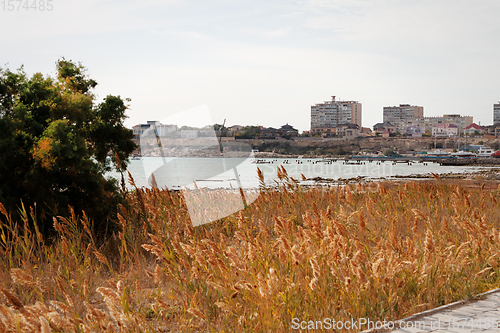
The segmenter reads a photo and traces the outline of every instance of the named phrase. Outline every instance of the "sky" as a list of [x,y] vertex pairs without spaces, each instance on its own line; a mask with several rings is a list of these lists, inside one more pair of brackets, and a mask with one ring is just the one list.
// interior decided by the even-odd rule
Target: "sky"
[[[63,57],[81,63],[88,68],[88,75],[98,82],[95,92],[99,100],[110,94],[132,99],[125,123],[128,127],[151,120],[162,120],[180,112],[206,105],[214,122],[221,123],[226,119],[226,125],[257,125],[277,127],[287,123],[302,131],[310,129],[310,106],[337,96],[337,100],[355,100],[363,104],[363,126],[370,127],[383,120],[383,107],[404,104],[424,106],[424,116],[438,116],[450,113],[473,116],[476,123],[492,124],[493,104],[500,101],[500,0],[234,0],[186,1],[180,0],[104,1],[45,0],[53,10],[39,10],[21,8],[26,0],[11,1],[15,8],[8,7],[9,0],[0,5],[0,67],[13,70],[22,65],[29,74],[37,72],[55,76],[55,61]],[[37,4],[42,0],[28,0]]]

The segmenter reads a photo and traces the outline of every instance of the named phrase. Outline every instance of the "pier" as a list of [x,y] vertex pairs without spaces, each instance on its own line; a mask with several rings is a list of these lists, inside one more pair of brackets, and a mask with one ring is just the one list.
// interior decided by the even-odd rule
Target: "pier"
[[[380,163],[404,164],[411,165],[417,163],[421,163],[425,164],[430,163],[438,163],[443,166],[500,166],[500,158],[484,157],[463,157],[441,156],[403,156],[399,157],[379,156],[349,156],[347,157],[324,157],[320,159],[295,157],[284,158],[283,164],[306,164],[310,163],[315,164],[321,163],[330,164],[337,162],[348,165],[362,165],[368,163],[382,164]],[[274,164],[274,162],[280,163],[277,158],[255,158],[252,163],[261,164]]]
[[343,160],[346,164],[350,164],[366,162],[370,163],[377,162],[375,163],[386,162],[411,164],[414,163],[438,163],[443,166],[500,166],[500,158],[484,157],[459,157],[445,156],[447,157],[439,156],[423,156],[401,157],[393,157],[355,156],[351,156],[346,158],[335,158],[331,160]]

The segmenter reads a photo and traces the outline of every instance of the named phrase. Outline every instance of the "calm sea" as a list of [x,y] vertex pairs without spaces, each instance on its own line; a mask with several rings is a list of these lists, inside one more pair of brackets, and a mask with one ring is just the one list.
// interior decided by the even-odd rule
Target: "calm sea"
[[[131,160],[128,169],[138,186],[150,187],[151,176],[154,172],[156,182],[160,188],[166,187],[171,189],[194,188],[195,185],[202,188],[259,188],[259,181],[257,175],[257,167],[263,172],[266,184],[271,185],[276,184],[278,166],[283,166],[290,177],[301,180],[303,175],[307,178],[314,178],[318,177],[334,180],[361,177],[368,179],[389,178],[397,176],[421,175],[449,173],[457,173],[472,172],[487,169],[483,167],[441,166],[436,163],[414,163],[410,164],[386,162],[362,162],[362,164],[344,164],[344,161],[326,162],[320,159],[278,159],[268,158],[264,159],[226,158],[178,158],[144,157],[138,160]],[[110,172],[110,176],[120,179],[120,174]],[[314,183],[313,180],[306,183]]]

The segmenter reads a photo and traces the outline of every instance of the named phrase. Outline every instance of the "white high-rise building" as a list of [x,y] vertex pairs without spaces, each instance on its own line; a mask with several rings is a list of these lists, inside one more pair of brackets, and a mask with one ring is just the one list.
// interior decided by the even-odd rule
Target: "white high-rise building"
[[398,128],[401,133],[406,133],[407,127],[416,125],[416,119],[423,117],[423,106],[411,106],[408,104],[400,104],[399,106],[385,107],[383,109],[383,121],[388,122]]
[[494,124],[496,124],[500,123],[500,100],[498,104],[494,104],[493,121]]
[[356,124],[361,128],[362,114],[362,105],[357,101],[336,101],[334,96],[332,96],[332,100],[321,103],[311,106],[311,130],[319,128],[334,128],[336,125],[349,123]]

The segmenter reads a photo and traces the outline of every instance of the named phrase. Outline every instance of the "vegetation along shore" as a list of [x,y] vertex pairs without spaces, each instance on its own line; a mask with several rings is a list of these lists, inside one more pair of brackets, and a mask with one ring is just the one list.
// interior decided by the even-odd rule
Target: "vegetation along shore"
[[[259,198],[244,210],[213,223],[193,228],[181,193],[155,189],[136,189],[126,194],[128,203],[119,207],[116,222],[118,230],[105,240],[97,240],[91,221],[84,214],[72,211],[68,216],[53,218],[55,234],[50,240],[30,228],[37,216],[28,207],[23,213],[23,224],[15,223],[4,208],[0,208],[7,222],[1,226],[0,255],[0,330],[8,332],[97,332],[101,331],[130,332],[206,332],[210,331],[279,332],[290,331],[293,319],[306,320],[369,318],[373,320],[395,320],[426,309],[469,297],[498,286],[500,266],[499,193],[497,180],[476,179],[476,183],[461,184],[462,180],[433,179],[423,181],[360,183],[339,187],[303,187],[279,168],[280,186],[276,188],[262,188]],[[208,191],[215,203],[221,191]]]
[[[331,318],[345,322],[362,318],[373,321],[396,320],[417,312],[476,295],[499,286],[500,218],[498,170],[492,169],[473,174],[437,176],[427,179],[394,178],[390,181],[357,178],[331,180],[302,177],[299,181],[290,177],[283,166],[278,166],[276,186],[268,187],[259,168],[259,197],[238,212],[204,225],[193,227],[187,203],[209,209],[199,211],[205,218],[217,205],[228,206],[231,189],[193,190],[205,194],[186,200],[182,191],[138,187],[129,173],[129,186],[104,175],[112,170],[124,174],[129,156],[138,148],[132,141],[133,133],[123,125],[129,100],[109,94],[100,102],[92,91],[98,83],[88,77],[83,66],[61,58],[56,64],[56,78],[37,73],[30,77],[23,71],[0,70],[0,304],[0,332],[290,332],[294,322],[315,321]],[[274,154],[348,155],[363,149],[299,149],[283,150],[263,142],[267,146],[250,148]],[[379,152],[382,147],[394,151],[394,143],[363,140]]]

